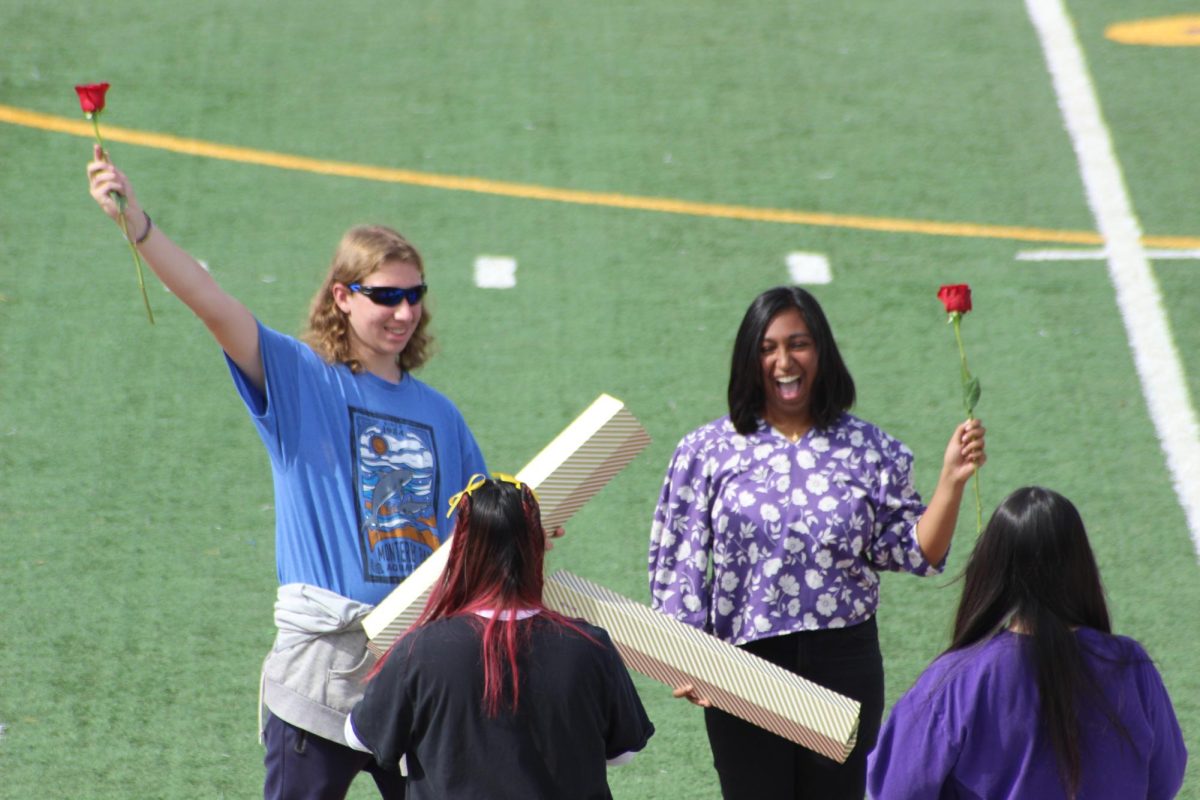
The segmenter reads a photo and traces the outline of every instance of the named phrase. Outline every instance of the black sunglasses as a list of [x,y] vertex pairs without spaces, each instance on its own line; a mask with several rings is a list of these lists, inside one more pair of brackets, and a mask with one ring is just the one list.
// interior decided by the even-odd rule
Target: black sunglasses
[[360,293],[376,304],[385,306],[396,307],[406,300],[410,306],[420,303],[428,288],[427,284],[423,283],[410,287],[369,286],[358,283],[350,283],[347,288],[351,291]]

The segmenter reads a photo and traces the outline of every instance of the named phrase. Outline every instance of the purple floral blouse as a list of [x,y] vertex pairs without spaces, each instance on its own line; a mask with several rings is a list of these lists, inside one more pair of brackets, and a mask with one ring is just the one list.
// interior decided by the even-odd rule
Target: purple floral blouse
[[879,598],[879,570],[907,571],[921,575],[939,574],[945,565],[927,562],[916,539],[916,524],[925,508],[913,484],[912,453],[905,445],[864,420],[845,413],[830,429],[812,429],[795,444],[764,422],[750,435],[739,435],[726,416],[689,433],[678,445],[667,473],[652,525],[649,564],[652,606],[735,645],[797,631],[846,627],[866,621],[875,613]]

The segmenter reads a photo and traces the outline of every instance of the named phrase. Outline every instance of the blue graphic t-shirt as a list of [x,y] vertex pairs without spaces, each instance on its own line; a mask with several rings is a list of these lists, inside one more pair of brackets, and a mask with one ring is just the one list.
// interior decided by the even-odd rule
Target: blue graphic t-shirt
[[450,535],[453,521],[445,516],[449,497],[463,488],[473,473],[487,472],[481,452],[459,411],[445,396],[408,374],[396,385],[368,373],[354,374],[344,365],[329,365],[304,343],[259,324],[259,336],[267,389],[264,397],[232,361],[228,362],[237,388],[271,457],[275,494],[277,570],[280,583],[310,583],[364,603],[377,604]]

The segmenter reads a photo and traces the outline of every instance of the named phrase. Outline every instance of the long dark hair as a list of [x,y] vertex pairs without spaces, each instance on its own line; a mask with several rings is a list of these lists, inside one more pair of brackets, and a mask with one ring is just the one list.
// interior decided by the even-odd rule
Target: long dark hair
[[[457,516],[446,567],[434,587],[423,611],[411,630],[443,618],[472,615],[478,611],[490,611],[492,616],[480,622],[484,688],[482,702],[487,715],[495,718],[506,705],[515,714],[519,700],[519,677],[518,656],[528,639],[530,625],[519,624],[518,612],[536,611],[538,620],[560,626],[592,639],[577,623],[545,607],[543,600],[545,538],[537,499],[527,485],[489,477],[463,494],[457,505]],[[372,678],[400,641],[371,670]],[[505,693],[505,676],[509,677],[510,692]]]
[[817,349],[818,363],[817,375],[811,395],[811,410],[815,427],[827,428],[833,425],[841,414],[853,406],[856,397],[854,382],[843,360],[825,315],[815,297],[802,287],[781,286],[763,292],[751,304],[744,316],[736,336],[732,356],[728,395],[729,414],[735,429],[743,435],[756,430],[757,420],[764,411],[765,398],[760,351],[765,333],[772,319],[785,310],[796,308],[803,317]]
[[962,597],[957,612],[950,651],[961,650],[987,638],[1014,622],[1025,635],[1021,641],[1035,669],[1041,705],[1041,715],[1057,758],[1060,775],[1069,797],[1075,797],[1081,777],[1079,711],[1084,702],[1098,702],[1109,718],[1128,737],[1100,691],[1086,663],[1073,628],[1085,626],[1110,635],[1111,623],[1097,565],[1081,518],[1075,506],[1062,495],[1041,487],[1024,487],[1010,494],[993,513],[967,563]]

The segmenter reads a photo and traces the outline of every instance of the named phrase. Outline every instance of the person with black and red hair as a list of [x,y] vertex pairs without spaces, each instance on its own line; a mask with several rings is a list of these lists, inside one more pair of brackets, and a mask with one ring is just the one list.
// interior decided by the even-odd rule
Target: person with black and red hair
[[554,799],[611,798],[605,767],[626,762],[647,743],[654,730],[620,656],[604,629],[553,612],[542,601],[545,543],[537,500],[529,487],[510,478],[476,476],[451,502],[458,515],[447,564],[415,626],[397,641],[371,672],[363,698],[347,719],[345,735],[351,746],[373,753],[380,766],[394,769],[404,756],[408,775],[408,800],[489,798]]

